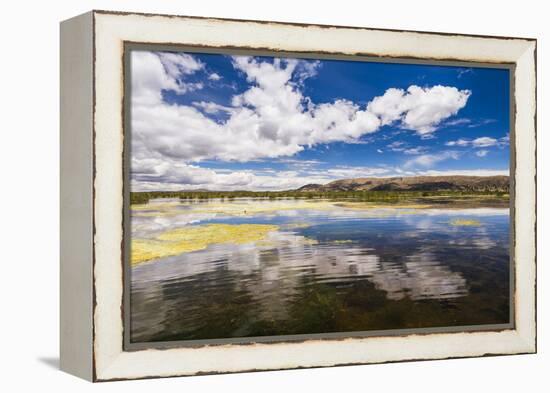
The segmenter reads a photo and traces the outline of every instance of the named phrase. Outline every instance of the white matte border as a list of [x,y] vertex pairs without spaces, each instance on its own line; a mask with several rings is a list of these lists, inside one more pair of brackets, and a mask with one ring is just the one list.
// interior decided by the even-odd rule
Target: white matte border
[[[536,351],[535,298],[535,197],[535,112],[535,40],[476,37],[335,27],[308,26],[195,18],[95,12],[95,118],[95,266],[94,359],[96,380],[125,379],[239,371],[331,366],[335,365],[502,354],[531,353]],[[123,150],[122,114],[123,104],[123,46],[124,41],[133,42],[269,49],[293,52],[315,52],[437,59],[502,63],[515,63],[516,136],[515,255],[515,329],[496,332],[445,333],[387,337],[353,338],[338,340],[311,340],[301,343],[278,343],[243,345],[228,345],[194,348],[153,349],[123,352],[123,319],[121,311],[123,288],[122,254],[123,190],[122,154]]]

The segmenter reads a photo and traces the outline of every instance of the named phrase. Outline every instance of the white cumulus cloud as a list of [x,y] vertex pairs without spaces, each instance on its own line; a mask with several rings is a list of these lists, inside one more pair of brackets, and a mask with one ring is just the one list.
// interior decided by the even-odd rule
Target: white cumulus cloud
[[221,190],[282,190],[295,189],[310,183],[324,184],[337,179],[353,177],[380,176],[390,173],[389,168],[352,167],[343,166],[324,170],[313,167],[305,167],[281,171],[261,169],[253,171],[249,170],[215,170],[194,165],[182,163],[175,160],[157,159],[148,159],[132,159],[132,168],[134,172],[132,178],[132,190],[136,191],[167,190],[189,190],[198,189]]
[[[307,178],[287,174],[286,178],[264,174],[260,176],[249,171],[225,173],[200,167],[197,163],[206,160],[237,161],[241,162],[290,157],[308,147],[334,142],[357,143],[361,137],[379,130],[381,126],[389,124],[416,131],[419,135],[431,135],[441,121],[457,113],[467,102],[470,92],[446,86],[425,87],[411,86],[407,90],[389,89],[381,96],[362,106],[345,99],[338,99],[331,102],[315,103],[303,93],[304,80],[315,76],[321,63],[316,61],[289,59],[260,60],[254,57],[238,56],[232,58],[234,68],[244,76],[249,84],[246,90],[232,97],[230,107],[207,101],[194,102],[187,105],[163,101],[163,92],[168,91],[181,95],[205,87],[193,75],[200,72],[205,73],[205,79],[220,80],[220,74],[206,72],[204,65],[190,54],[134,51],[132,57],[132,178],[141,188],[158,189],[159,184],[171,184],[173,188],[214,186],[219,189],[230,188],[271,187],[279,189],[330,179],[337,173],[314,174]],[[420,155],[410,166],[430,167],[438,159],[425,155]],[[421,149],[410,148],[404,153],[421,154]],[[362,171],[362,175],[377,175],[381,172]]]
[[199,89],[203,87],[201,83],[187,83],[183,80],[185,75],[190,75],[203,68],[203,64],[196,60],[193,56],[186,54],[162,53],[157,53],[142,51],[133,51],[131,59],[132,95],[132,105],[149,106],[153,107],[162,104],[162,90],[170,90],[180,94]]
[[[304,96],[292,80],[293,72],[298,68],[303,69],[299,60],[276,60],[272,63],[260,62],[250,57],[234,57],[234,66],[245,74],[251,85],[244,93],[233,97],[233,108],[227,108],[214,103],[198,102],[194,106],[167,104],[161,100],[161,90],[183,90],[184,83],[173,78],[162,65],[161,57],[154,53],[137,52],[133,55],[139,59],[133,62],[138,68],[134,78],[132,102],[133,152],[137,155],[176,157],[188,162],[195,162],[207,159],[215,159],[227,161],[244,161],[293,155],[308,146],[326,142],[354,140],[379,128],[380,122],[378,118],[349,101],[343,100],[316,105]],[[230,117],[222,123],[217,122],[203,113],[210,114],[223,110],[230,113]],[[143,80],[156,81],[145,91],[141,86]],[[196,67],[188,72],[194,72],[200,68]],[[145,100],[143,96],[153,97]]]
[[455,114],[465,106],[471,94],[470,90],[458,90],[458,88],[438,85],[424,88],[414,85],[405,90],[393,88],[388,89],[383,96],[375,97],[368,105],[368,111],[380,117],[383,125],[391,124],[398,121],[403,128],[414,130],[421,135],[427,135],[435,131],[438,124],[443,120]]
[[211,73],[208,77],[209,80],[217,81],[221,79],[222,78],[219,74],[215,73]]
[[471,146],[477,148],[489,147],[508,143],[508,140],[504,137],[500,140],[490,137],[480,137],[472,140],[466,139],[459,139],[454,141],[450,141],[446,142],[446,146],[457,146],[464,147]]
[[495,146],[498,142],[495,138],[487,137],[479,137],[481,138],[477,138],[472,141],[472,145],[475,147],[484,147]]

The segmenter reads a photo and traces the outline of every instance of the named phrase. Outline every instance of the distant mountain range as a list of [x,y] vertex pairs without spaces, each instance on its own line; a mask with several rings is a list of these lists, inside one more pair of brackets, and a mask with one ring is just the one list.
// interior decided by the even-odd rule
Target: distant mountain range
[[417,176],[415,177],[368,178],[356,178],[337,180],[324,185],[320,184],[308,184],[295,191],[308,192],[347,191],[454,191],[509,192],[509,176]]

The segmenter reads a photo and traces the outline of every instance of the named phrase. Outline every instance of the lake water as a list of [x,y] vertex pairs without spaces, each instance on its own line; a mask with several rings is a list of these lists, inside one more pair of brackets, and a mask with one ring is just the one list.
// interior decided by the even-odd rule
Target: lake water
[[[133,208],[131,214],[132,252],[145,247],[131,269],[130,300],[131,342],[147,342],[341,332],[509,323],[509,208],[443,208],[366,206],[360,203],[343,203],[324,201],[243,199],[230,201],[184,202],[172,200],[157,200]],[[189,241],[183,245],[178,242],[187,236]]]

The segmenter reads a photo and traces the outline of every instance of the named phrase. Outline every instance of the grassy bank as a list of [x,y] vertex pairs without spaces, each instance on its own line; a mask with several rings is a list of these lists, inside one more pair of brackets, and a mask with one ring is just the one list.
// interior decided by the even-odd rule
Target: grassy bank
[[280,191],[272,192],[236,191],[219,192],[205,191],[193,191],[175,192],[158,191],[154,192],[131,192],[130,197],[131,205],[147,203],[150,199],[165,198],[175,198],[183,200],[196,200],[223,199],[232,200],[238,198],[255,198],[274,199],[283,198],[306,199],[351,200],[356,201],[390,203],[408,202],[443,203],[450,200],[460,201],[485,200],[491,200],[497,203],[507,203],[509,199],[509,193],[489,191],[340,191],[318,192]]

